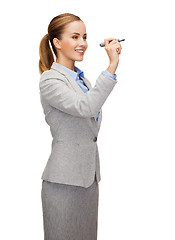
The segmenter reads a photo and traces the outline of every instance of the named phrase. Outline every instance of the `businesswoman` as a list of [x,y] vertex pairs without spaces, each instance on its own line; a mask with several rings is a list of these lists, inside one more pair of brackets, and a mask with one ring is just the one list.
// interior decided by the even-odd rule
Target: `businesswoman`
[[75,65],[75,61],[82,61],[88,46],[87,41],[87,35],[84,22],[76,15],[68,13],[64,13],[57,16],[52,19],[48,27],[48,33],[41,39],[39,50],[40,55],[39,68],[41,75],[39,83],[41,104],[45,115],[45,119],[50,128],[51,134],[53,138],[51,146],[51,152],[42,175],[42,188],[41,193],[43,216],[44,240],[97,240],[98,211],[98,203],[99,191],[98,184],[101,179],[100,172],[100,166],[97,142],[97,138],[102,118],[102,106],[113,89],[117,82],[115,71],[116,71],[119,61],[119,56],[122,48],[119,42],[112,38],[104,39],[105,43],[105,49],[109,58],[109,65],[107,69],[101,72],[97,79],[94,87],[92,87],[90,81],[84,76],[84,72]]

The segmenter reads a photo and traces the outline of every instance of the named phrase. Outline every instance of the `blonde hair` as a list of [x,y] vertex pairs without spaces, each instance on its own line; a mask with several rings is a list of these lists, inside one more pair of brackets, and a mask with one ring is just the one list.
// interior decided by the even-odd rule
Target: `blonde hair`
[[[52,51],[53,50],[54,53],[57,58],[57,52],[55,47],[53,43],[53,39],[57,37],[60,41],[62,39],[62,35],[64,32],[65,26],[70,23],[74,21],[82,21],[79,17],[73,14],[69,13],[65,13],[57,16],[52,19],[48,27],[48,32],[42,39],[40,43],[39,50],[40,59],[39,60],[39,71],[41,75],[44,71],[45,71],[50,69],[52,64],[54,61],[54,57]],[[51,51],[50,45],[51,43],[52,50]],[[50,44],[49,43],[50,40]]]

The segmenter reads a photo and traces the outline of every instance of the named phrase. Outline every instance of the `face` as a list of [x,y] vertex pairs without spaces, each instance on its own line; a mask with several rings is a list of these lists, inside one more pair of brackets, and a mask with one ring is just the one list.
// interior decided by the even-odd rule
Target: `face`
[[86,39],[87,38],[86,29],[86,28],[83,22],[81,21],[76,21],[69,23],[66,27],[63,35],[62,36],[62,40],[58,40],[57,38],[54,38],[53,41],[57,50],[58,54],[58,58],[61,58],[65,60],[63,61],[82,61],[83,59],[84,54],[88,46]]

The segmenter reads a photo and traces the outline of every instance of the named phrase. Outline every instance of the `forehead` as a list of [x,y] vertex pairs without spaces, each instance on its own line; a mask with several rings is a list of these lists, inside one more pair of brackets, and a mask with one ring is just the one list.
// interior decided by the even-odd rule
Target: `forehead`
[[86,28],[84,22],[80,21],[76,21],[69,23],[65,28],[65,29],[64,33],[67,34],[74,34],[75,32],[80,34],[83,35],[86,33]]

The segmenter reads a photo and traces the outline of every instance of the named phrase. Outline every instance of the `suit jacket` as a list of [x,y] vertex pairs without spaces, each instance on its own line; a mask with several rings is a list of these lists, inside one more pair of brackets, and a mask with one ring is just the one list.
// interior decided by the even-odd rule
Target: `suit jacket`
[[[53,62],[51,69],[42,73],[39,84],[41,102],[45,116],[45,119],[50,128],[53,139],[52,141],[51,152],[44,170],[41,179],[53,182],[78,186],[88,188],[93,182],[96,173],[97,182],[101,181],[99,155],[98,151],[97,140],[102,118],[102,106],[114,87],[117,81],[106,75],[103,70],[97,79],[94,87],[92,88],[91,84],[87,78],[82,78],[89,89],[88,93],[84,93],[77,83],[66,70],[60,67],[57,63]],[[95,120],[96,115],[100,110],[98,121]]]

